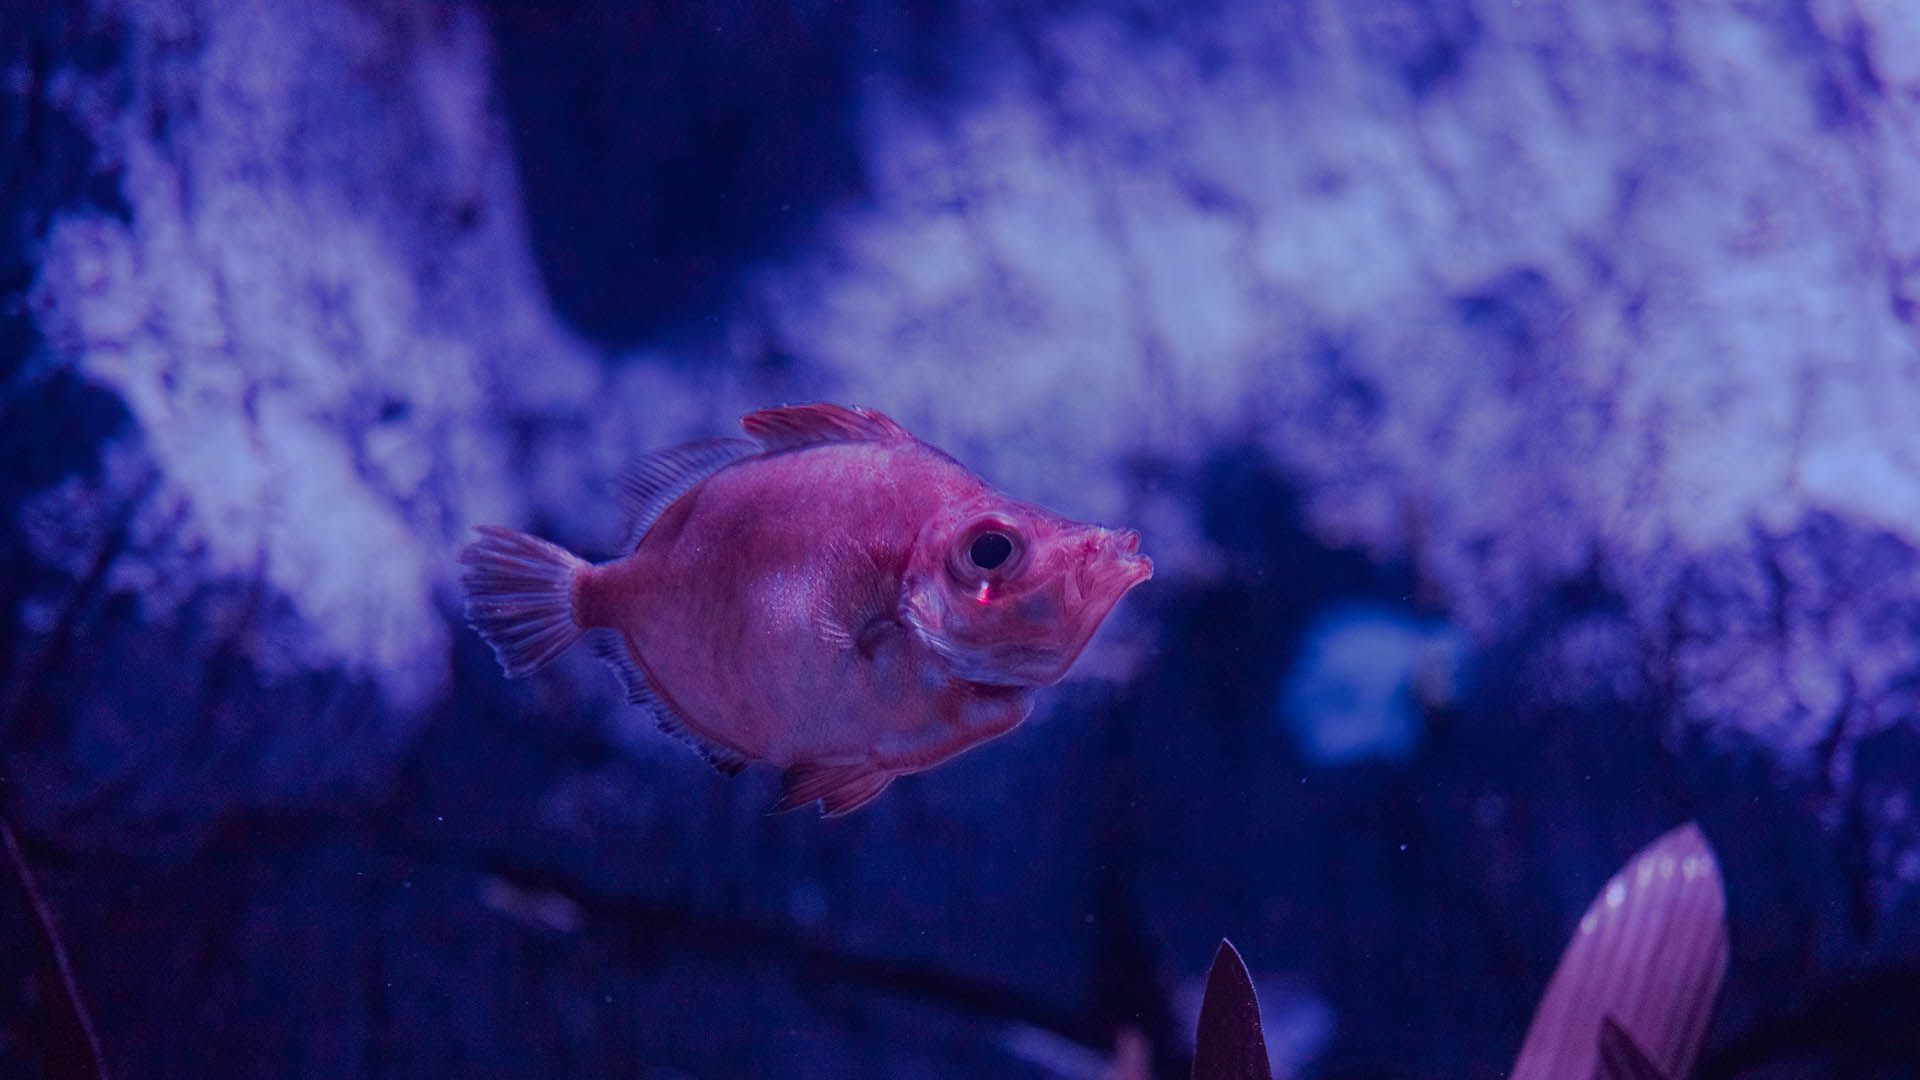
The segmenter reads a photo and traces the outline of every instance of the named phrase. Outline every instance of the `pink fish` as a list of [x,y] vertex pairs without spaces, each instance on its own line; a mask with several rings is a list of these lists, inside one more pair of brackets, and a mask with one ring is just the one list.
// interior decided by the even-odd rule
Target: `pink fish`
[[488,641],[509,677],[529,676],[593,630],[596,652],[620,674],[630,700],[651,709],[663,729],[690,742],[720,771],[732,775],[752,761],[785,769],[778,811],[820,802],[827,816],[846,814],[877,797],[896,776],[923,771],[1018,725],[1031,712],[1036,688],[1060,681],[1119,598],[1153,573],[1134,532],[1080,524],[1000,494],[958,463],[874,410],[816,404],[758,411],[742,419],[749,439],[713,439],[662,451],[639,461],[622,480],[623,501],[633,519],[622,558],[594,565],[545,540],[491,525],[462,554],[469,623]]

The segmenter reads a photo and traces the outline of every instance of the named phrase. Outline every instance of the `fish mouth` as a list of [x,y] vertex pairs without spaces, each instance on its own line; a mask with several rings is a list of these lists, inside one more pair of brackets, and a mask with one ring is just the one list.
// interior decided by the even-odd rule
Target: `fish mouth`
[[1105,549],[1112,559],[1115,570],[1114,580],[1120,586],[1119,593],[1123,594],[1152,577],[1154,568],[1151,559],[1139,553],[1140,535],[1138,530],[1130,529],[1102,530]]
[[1152,560],[1139,553],[1140,534],[1134,529],[1111,530],[1098,527],[1086,559],[1072,582],[1079,595],[1070,601],[1071,628],[1058,647],[1019,658],[1025,662],[1017,666],[1016,678],[1033,685],[1052,685],[1065,677],[1072,665],[1122,598],[1130,591],[1153,576]]

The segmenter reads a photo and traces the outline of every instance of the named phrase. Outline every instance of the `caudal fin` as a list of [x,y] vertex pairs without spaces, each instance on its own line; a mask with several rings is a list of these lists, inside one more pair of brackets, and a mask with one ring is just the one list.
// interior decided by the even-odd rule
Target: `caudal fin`
[[586,563],[558,545],[499,526],[479,526],[480,538],[461,551],[460,562],[467,568],[461,579],[467,595],[465,611],[467,622],[488,642],[509,678],[533,674],[578,641],[584,630],[574,619],[572,600],[573,577]]

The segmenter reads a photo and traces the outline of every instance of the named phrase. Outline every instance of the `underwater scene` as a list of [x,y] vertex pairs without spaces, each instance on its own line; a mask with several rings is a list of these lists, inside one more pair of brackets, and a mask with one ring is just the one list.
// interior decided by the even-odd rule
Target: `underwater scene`
[[0,1077],[1281,1080],[1920,1078],[1920,5],[1906,0],[540,0],[0,0]]

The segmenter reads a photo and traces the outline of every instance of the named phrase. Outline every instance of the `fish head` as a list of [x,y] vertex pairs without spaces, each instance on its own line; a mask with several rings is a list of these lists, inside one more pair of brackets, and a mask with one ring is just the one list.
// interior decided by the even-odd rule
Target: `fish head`
[[1060,681],[1122,595],[1152,576],[1152,561],[1139,553],[1139,534],[1131,529],[1114,529],[1068,520],[1043,509],[992,493],[934,516],[917,537],[904,582],[904,612],[910,628],[962,680],[995,685],[1042,686]]

